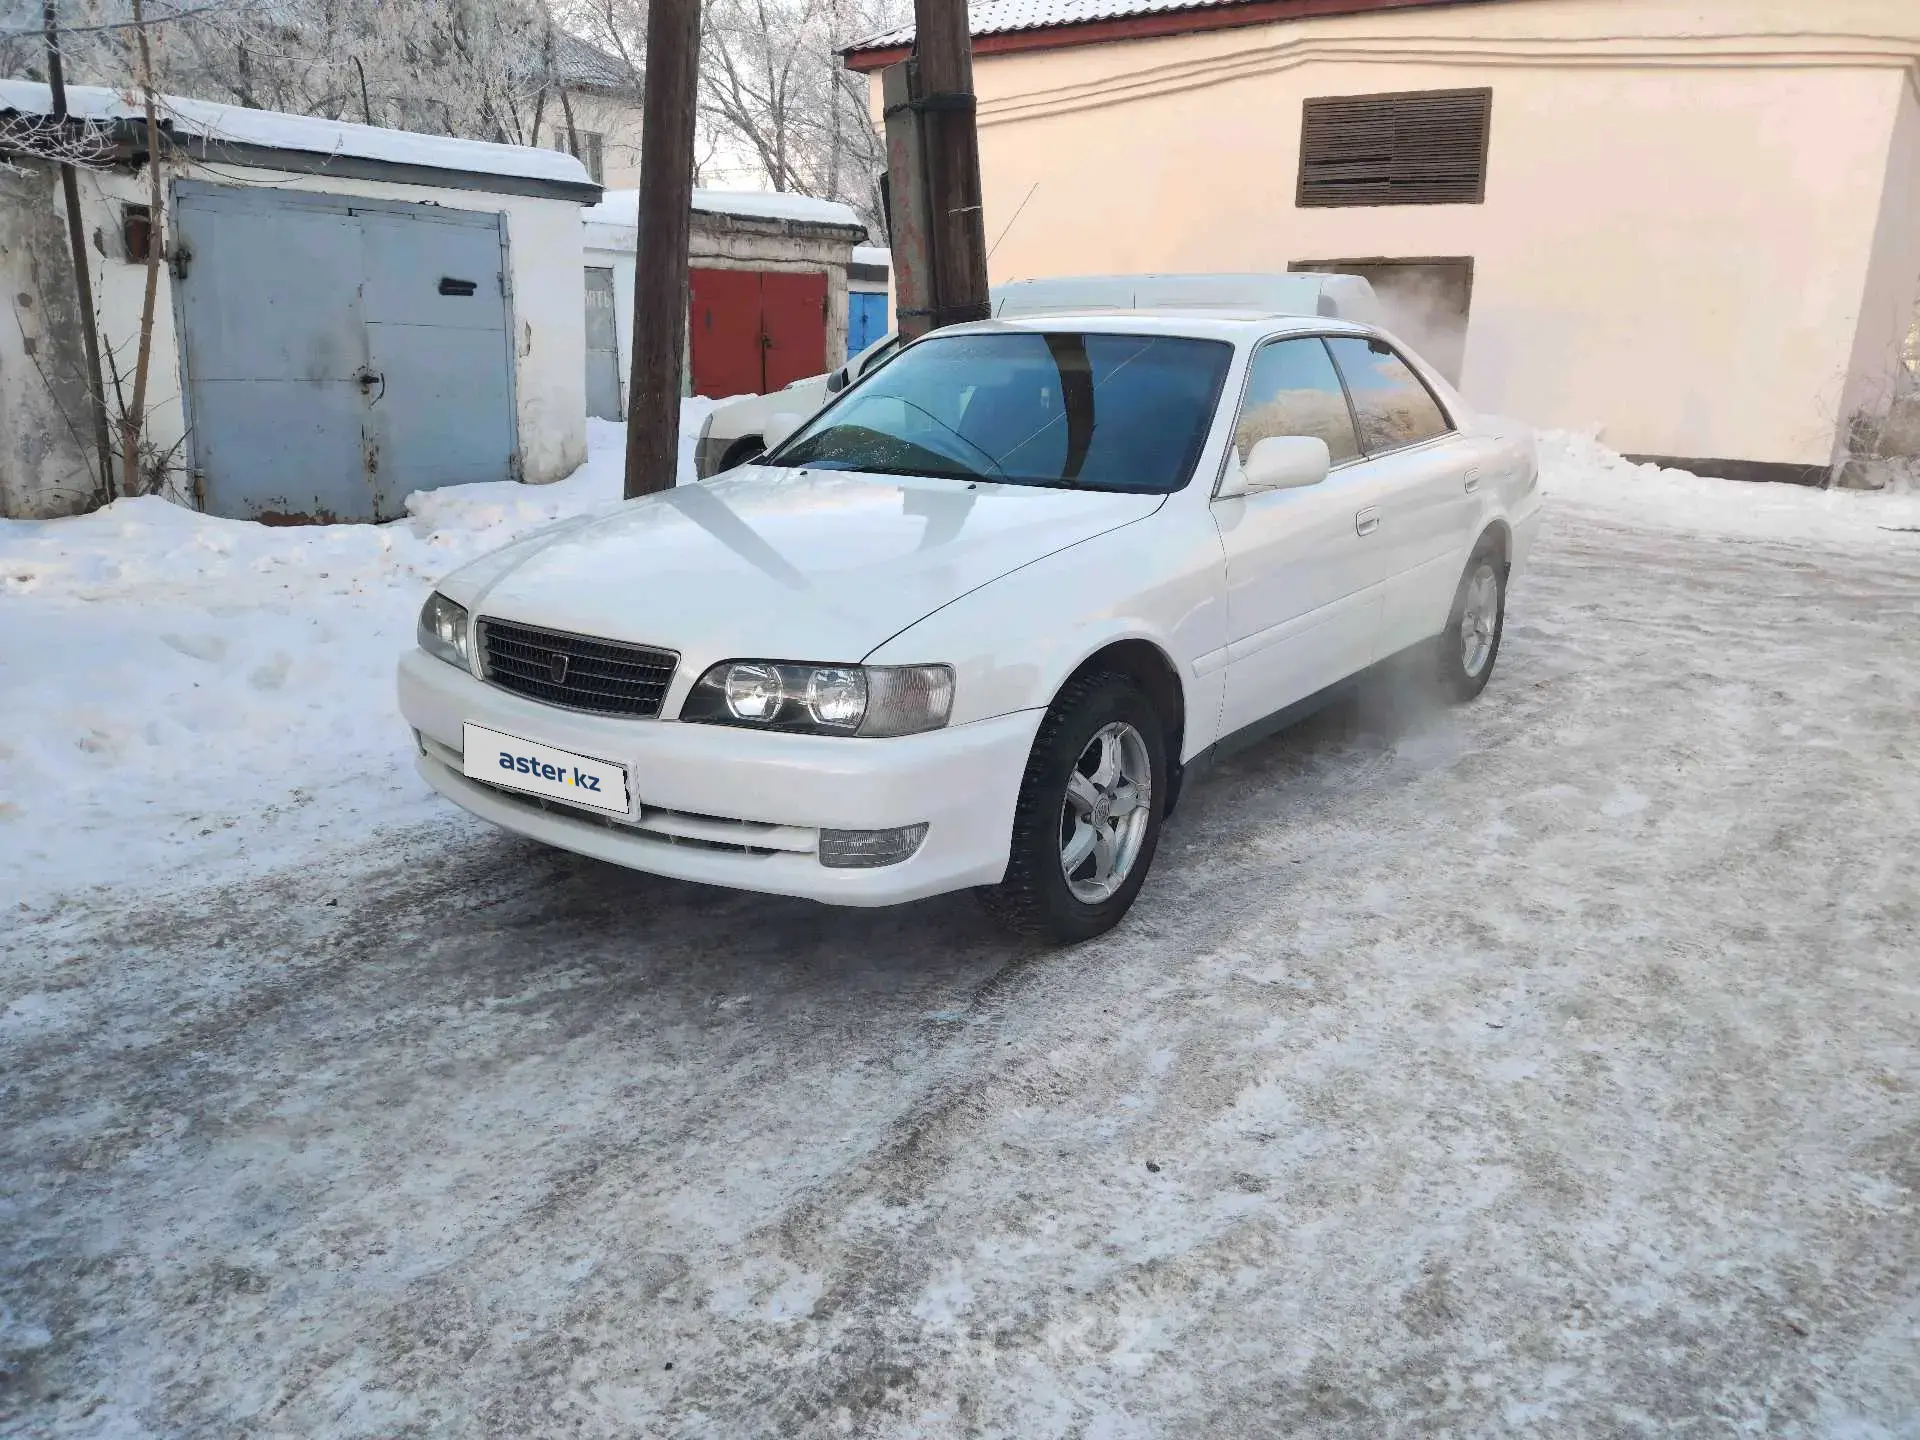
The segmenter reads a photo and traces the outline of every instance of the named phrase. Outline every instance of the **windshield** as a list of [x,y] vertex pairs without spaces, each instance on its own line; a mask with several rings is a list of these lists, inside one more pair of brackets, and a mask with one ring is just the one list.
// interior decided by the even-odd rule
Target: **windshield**
[[1021,331],[937,336],[908,347],[789,439],[761,464],[1144,493],[1171,493],[1186,484],[1211,421],[1233,348],[1226,342],[1182,337]]

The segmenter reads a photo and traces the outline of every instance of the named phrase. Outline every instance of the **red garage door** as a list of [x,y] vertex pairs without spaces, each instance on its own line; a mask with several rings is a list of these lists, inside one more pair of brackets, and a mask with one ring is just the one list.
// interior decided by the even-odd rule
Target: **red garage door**
[[767,393],[825,370],[827,278],[823,272],[804,273],[695,269],[690,271],[690,342],[693,391],[713,398],[752,393]]

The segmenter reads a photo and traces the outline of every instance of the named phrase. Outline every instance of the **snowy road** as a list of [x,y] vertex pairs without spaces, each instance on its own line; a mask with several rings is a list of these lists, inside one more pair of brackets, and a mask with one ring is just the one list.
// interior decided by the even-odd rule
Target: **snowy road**
[[0,1021],[0,1432],[37,1435],[544,1436],[1920,1435],[1920,632],[1914,550],[1797,546],[1632,529],[1575,507],[1557,511],[1516,597],[1498,676],[1480,704],[1435,714],[1382,687],[1233,763],[1189,795],[1135,916],[1114,936],[1065,954],[1014,948],[959,898],[888,914],[845,913],[658,882],[540,849],[452,815],[234,888],[36,913],[9,936]]

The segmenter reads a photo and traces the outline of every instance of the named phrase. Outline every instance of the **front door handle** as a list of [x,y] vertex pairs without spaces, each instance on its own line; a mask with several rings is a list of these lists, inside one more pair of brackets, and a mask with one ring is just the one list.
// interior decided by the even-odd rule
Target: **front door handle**
[[1357,535],[1366,536],[1377,530],[1380,524],[1380,514],[1377,507],[1367,506],[1356,513],[1355,520]]
[[1470,494],[1477,492],[1481,484],[1481,472],[1477,469],[1470,469],[1464,475],[1464,490]]

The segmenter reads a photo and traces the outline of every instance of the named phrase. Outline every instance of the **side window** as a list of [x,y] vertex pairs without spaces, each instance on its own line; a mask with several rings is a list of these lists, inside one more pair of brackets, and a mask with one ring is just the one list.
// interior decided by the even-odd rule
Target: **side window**
[[899,349],[899,342],[897,336],[881,344],[864,363],[859,373],[863,376],[876,371],[889,361]]
[[1257,442],[1275,436],[1314,436],[1326,441],[1334,464],[1356,458],[1359,453],[1353,422],[1339,377],[1323,343],[1316,337],[1267,343],[1254,356],[1233,442],[1243,463]]
[[1447,433],[1453,428],[1425,384],[1399,356],[1389,351],[1375,351],[1364,338],[1330,338],[1328,342],[1348,386],[1359,425],[1362,444],[1369,455],[1421,443]]

